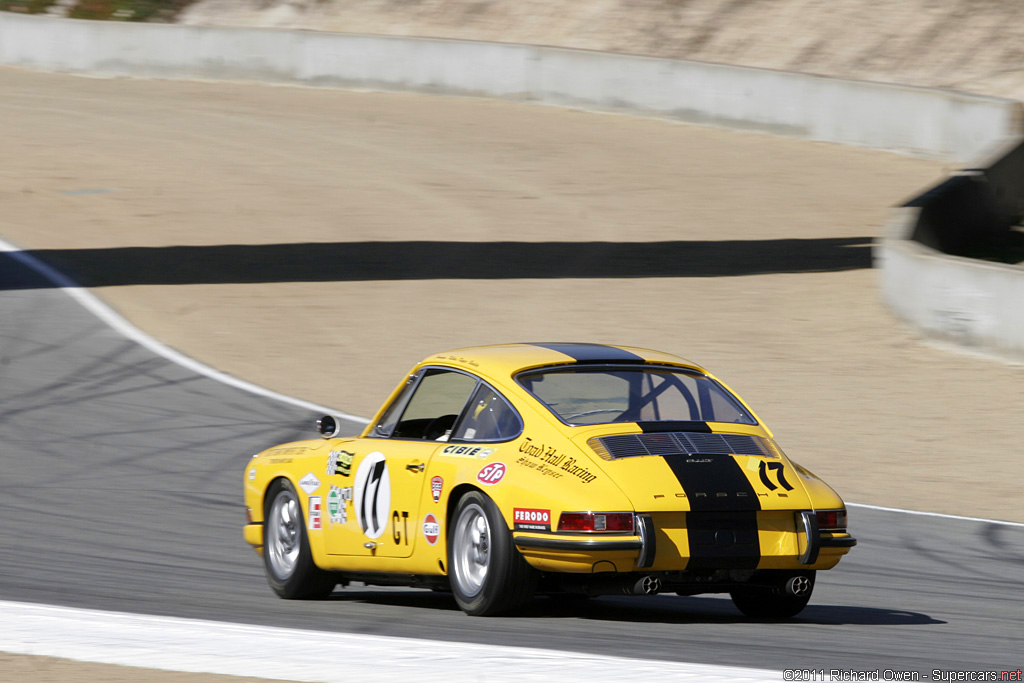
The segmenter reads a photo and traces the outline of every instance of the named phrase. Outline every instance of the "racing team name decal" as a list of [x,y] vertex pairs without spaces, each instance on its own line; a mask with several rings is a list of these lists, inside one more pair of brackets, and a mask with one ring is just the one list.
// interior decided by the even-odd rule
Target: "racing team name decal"
[[514,508],[513,520],[515,530],[532,531],[550,531],[550,511],[546,509],[534,509]]
[[493,485],[499,483],[503,478],[506,472],[506,464],[499,462],[488,464],[481,469],[477,476],[477,480],[482,484],[487,485]]
[[596,479],[597,475],[583,465],[578,463],[577,459],[559,452],[553,447],[546,447],[542,444],[535,444],[530,437],[525,437],[524,441],[520,446],[519,451],[530,458],[521,457],[517,462],[545,474],[552,476],[564,473],[577,477],[587,485]]

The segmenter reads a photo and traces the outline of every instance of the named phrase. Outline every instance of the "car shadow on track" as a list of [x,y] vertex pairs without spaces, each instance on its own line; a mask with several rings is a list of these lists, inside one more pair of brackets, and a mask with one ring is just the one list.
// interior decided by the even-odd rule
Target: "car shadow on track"
[[[572,596],[538,596],[527,607],[511,618],[572,619],[636,623],[699,624],[727,624],[762,623],[769,620],[755,620],[742,615],[727,597],[682,597],[671,595],[654,596],[607,596],[589,599]],[[924,614],[905,610],[839,605],[811,604],[795,618],[784,620],[785,623],[824,625],[935,625],[947,623]],[[329,600],[341,602],[354,602],[448,612],[460,611],[450,593],[419,590],[378,590],[371,588],[353,588],[334,592]]]

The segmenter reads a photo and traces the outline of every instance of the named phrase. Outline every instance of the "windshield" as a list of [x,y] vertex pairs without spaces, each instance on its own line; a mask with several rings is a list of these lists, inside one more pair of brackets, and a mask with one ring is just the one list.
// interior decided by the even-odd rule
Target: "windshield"
[[571,425],[586,425],[621,422],[656,421],[694,421],[757,424],[755,420],[736,398],[717,382],[701,374],[680,369],[646,366],[575,366],[523,372],[517,376],[516,380],[563,421]]

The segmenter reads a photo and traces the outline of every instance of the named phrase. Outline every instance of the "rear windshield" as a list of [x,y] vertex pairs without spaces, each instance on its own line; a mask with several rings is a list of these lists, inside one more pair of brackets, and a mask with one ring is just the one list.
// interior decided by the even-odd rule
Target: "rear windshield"
[[736,398],[717,382],[699,373],[660,367],[640,366],[574,366],[523,372],[516,377],[517,381],[563,421],[571,425],[586,425],[621,422],[653,421],[698,421],[743,424],[757,424],[755,420]]

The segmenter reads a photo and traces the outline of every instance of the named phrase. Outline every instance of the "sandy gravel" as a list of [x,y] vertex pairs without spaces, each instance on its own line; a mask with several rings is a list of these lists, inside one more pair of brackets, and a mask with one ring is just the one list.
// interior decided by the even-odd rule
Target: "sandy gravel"
[[[39,250],[84,281],[107,283],[96,292],[154,336],[209,364],[276,390],[367,416],[416,359],[448,347],[515,340],[580,340],[649,346],[677,353],[708,366],[755,406],[789,454],[834,484],[847,500],[1024,521],[1020,506],[1008,506],[1024,470],[1009,415],[1024,414],[1023,368],[948,353],[925,346],[882,309],[871,269],[838,269],[867,262],[868,242],[886,218],[886,209],[947,170],[933,162],[856,149],[635,118],[475,100],[240,85],[85,79],[2,70],[2,139],[3,236]],[[251,255],[223,245],[307,244],[298,274],[273,260],[244,267]],[[552,275],[564,265],[585,276],[523,279],[454,279],[462,268],[483,266],[501,276],[553,260]],[[605,277],[630,265],[639,243],[660,242],[658,262],[673,277]],[[375,278],[358,259],[370,240],[387,242]],[[128,256],[111,248],[183,246],[221,247],[187,252],[162,248]],[[604,241],[612,246],[560,252],[551,242]],[[456,247],[442,242],[483,244],[460,261],[445,255]],[[496,254],[483,248],[495,241],[527,242],[526,247]],[[166,271],[183,284],[141,284],[150,273]],[[241,268],[253,283],[210,284]],[[421,240],[442,241],[427,252]]]

